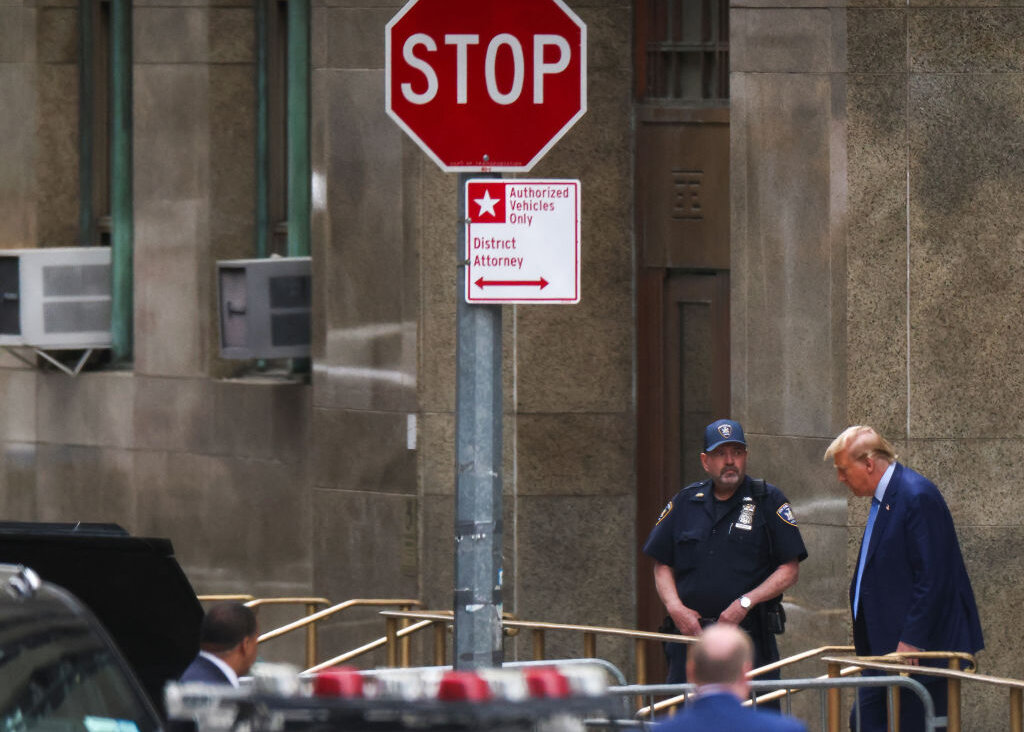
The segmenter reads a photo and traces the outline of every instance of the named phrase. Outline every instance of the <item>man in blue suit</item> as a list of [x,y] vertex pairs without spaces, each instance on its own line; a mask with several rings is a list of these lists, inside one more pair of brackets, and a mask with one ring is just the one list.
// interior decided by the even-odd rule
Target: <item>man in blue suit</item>
[[800,721],[774,712],[762,711],[742,706],[741,701],[750,697],[746,676],[753,666],[753,645],[749,636],[735,625],[718,623],[706,628],[687,656],[687,678],[698,686],[696,696],[685,704],[684,710],[656,726],[656,732],[807,732],[806,726]]
[[211,606],[203,618],[200,629],[200,652],[180,677],[179,682],[195,682],[211,684],[239,686],[239,677],[247,674],[257,657],[258,628],[255,616],[249,608],[237,602],[225,602]]
[[[832,458],[839,479],[855,496],[872,497],[872,505],[850,591],[855,648],[858,655],[883,655],[891,652],[952,651],[975,653],[984,647],[976,604],[949,509],[934,483],[897,462],[893,446],[871,427],[853,426],[841,433],[826,450],[825,459]],[[883,687],[860,691],[861,729],[869,732],[886,730],[886,701]],[[901,694],[900,729],[904,732],[923,729],[923,711],[916,694]],[[934,700],[937,717],[947,714],[947,683],[935,677],[919,676]]]

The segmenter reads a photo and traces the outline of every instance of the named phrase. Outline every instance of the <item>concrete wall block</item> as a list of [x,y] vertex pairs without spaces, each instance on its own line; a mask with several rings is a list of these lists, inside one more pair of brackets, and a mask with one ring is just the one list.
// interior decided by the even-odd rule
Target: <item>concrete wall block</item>
[[133,534],[138,524],[138,498],[133,480],[133,454],[130,450],[88,446],[56,445],[43,445],[37,447],[37,473],[35,489],[38,512],[35,517],[38,521],[117,523]]
[[[517,616],[526,619],[579,624],[635,627],[635,498],[631,496],[581,497],[522,496],[518,502]],[[549,656],[579,655],[582,639],[563,640],[551,635]],[[622,669],[632,662],[624,651],[616,652],[612,644],[606,657]],[[563,643],[576,646],[571,654]]]
[[210,407],[213,402],[213,384],[205,379],[174,379],[139,376],[134,379],[135,393],[133,415],[133,426],[134,446],[142,449],[175,452],[212,452],[210,448],[214,435],[213,414]]
[[758,433],[821,435],[831,432],[833,389],[836,378],[832,347],[841,338],[833,331],[830,317],[835,292],[832,286],[833,253],[844,244],[833,240],[833,175],[844,175],[844,170],[833,170],[833,86],[828,77],[812,74],[760,74],[755,78],[741,75],[742,95],[733,105],[731,137],[749,139],[740,159],[734,157],[731,170],[734,211],[733,255],[732,313],[734,374],[743,385],[733,399],[734,410],[748,430]]
[[375,492],[414,494],[417,488],[415,451],[408,448],[408,416],[401,413],[328,410],[315,408],[312,417],[313,422],[312,485],[318,488],[360,492]]
[[37,172],[33,162],[36,146],[34,137],[38,116],[35,83],[35,69],[25,64],[17,63],[0,63],[0,97],[6,101],[0,109],[0,147],[5,163],[0,168],[0,246],[7,248],[36,246],[37,236],[37,221],[35,191]]
[[326,66],[337,69],[383,69],[385,61],[385,26],[397,11],[389,7],[362,7],[327,7],[324,12],[327,26],[326,32],[331,40],[326,53]]
[[155,451],[137,451],[133,478],[146,513],[140,514],[138,534],[169,537],[174,544],[179,561],[194,584],[208,592],[235,591],[262,583],[280,587],[308,587],[311,569],[310,518],[304,471],[291,465],[272,462]]
[[139,1],[134,13],[134,58],[137,63],[150,64],[201,64],[252,63],[254,59],[254,19],[251,7],[231,7],[231,2],[218,2],[215,8],[204,2],[204,7],[182,3],[171,5],[151,6]]
[[909,193],[910,197],[908,283],[912,297],[909,310],[910,392],[910,434],[914,437],[1003,437],[1022,434],[1024,410],[1020,409],[1023,380],[1016,344],[1024,334],[1020,319],[1014,316],[1024,305],[1024,262],[1020,255],[1024,248],[1024,213],[1020,193],[1024,180],[1024,165],[1016,151],[1024,127],[1019,111],[1024,101],[1024,79],[1019,75],[927,75],[912,75],[909,86]]
[[0,374],[0,393],[4,393],[4,399],[0,403],[0,442],[26,443],[34,442],[37,436],[36,415],[37,400],[36,395],[38,375],[36,371],[23,369],[1,369]]
[[257,459],[279,461],[301,466],[312,451],[312,445],[308,444],[311,391],[308,386],[298,383],[282,381],[254,381],[218,381],[211,384],[212,413],[210,417],[212,431],[208,449],[215,453]]
[[352,491],[326,490],[316,488],[313,492],[313,551],[316,561],[314,572],[314,589],[317,593],[340,601],[353,598],[415,598],[419,595],[418,518],[417,499],[413,496]]
[[76,67],[78,56],[78,10],[72,7],[44,7],[35,11],[37,23],[36,50],[38,61],[45,64],[68,64]]
[[[398,128],[384,116],[382,72],[321,72],[317,83],[327,97],[326,112],[332,120],[323,167],[327,179],[346,183],[327,188],[326,197],[331,214],[330,241],[314,284],[321,283],[333,293],[325,303],[325,338],[322,358],[315,366],[317,406],[412,410],[415,403],[418,266],[414,243],[407,238],[403,216],[395,214],[403,210],[402,157]],[[380,152],[369,166],[363,152],[369,148]]]
[[968,7],[990,3],[968,2],[957,2],[957,7],[920,7],[906,10],[910,70],[917,73],[1019,73],[1024,71],[1024,7]]
[[0,445],[0,511],[7,520],[20,521],[29,521],[38,520],[40,510],[37,489],[37,445],[31,442],[5,442]]
[[[516,353],[518,381],[516,395],[520,412],[620,412],[628,409],[632,396],[633,329],[629,317],[587,318],[589,307],[582,302],[579,306],[539,309],[522,308],[518,313]],[[593,389],[594,383],[601,384],[601,389]],[[595,301],[602,297],[595,293]]]
[[133,418],[135,383],[130,372],[85,372],[73,379],[61,373],[39,373],[37,384],[36,428],[39,442],[55,444],[104,446],[130,449],[134,444]]
[[759,7],[743,8],[732,7],[730,11],[730,68],[732,73],[756,72],[821,73],[845,70],[846,59],[845,32],[846,13],[842,10],[826,8],[763,8]]
[[521,415],[517,418],[516,447],[517,491],[519,495],[575,496],[632,494],[634,481],[634,418],[630,413],[620,414],[585,414]]
[[848,146],[850,159],[857,162],[849,168],[849,235],[847,251],[848,314],[846,324],[848,345],[849,421],[870,424],[894,439],[905,432],[907,396],[907,323],[906,238],[907,226],[906,75],[851,75],[848,86]]
[[0,8],[0,65],[29,63],[37,58],[37,46],[35,29],[39,10],[20,3],[4,3]]

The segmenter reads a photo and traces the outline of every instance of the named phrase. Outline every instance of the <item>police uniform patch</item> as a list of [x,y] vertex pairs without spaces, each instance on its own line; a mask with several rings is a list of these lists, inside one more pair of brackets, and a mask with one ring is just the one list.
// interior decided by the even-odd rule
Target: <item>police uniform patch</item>
[[657,520],[656,525],[660,523],[663,519],[667,517],[672,510],[673,509],[673,505],[672,501],[669,501],[660,514]]
[[787,502],[780,506],[777,511],[777,515],[786,523],[793,526],[798,526],[790,504]]
[[725,439],[731,438],[733,430],[731,425],[723,424],[718,427],[717,429],[720,435]]

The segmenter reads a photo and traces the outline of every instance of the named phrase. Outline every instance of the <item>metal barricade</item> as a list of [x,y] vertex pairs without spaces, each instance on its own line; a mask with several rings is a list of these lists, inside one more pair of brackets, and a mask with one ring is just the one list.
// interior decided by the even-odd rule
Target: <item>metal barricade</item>
[[[821,701],[821,730],[839,729],[835,726],[838,718],[831,706],[835,704],[834,697],[830,698],[829,692],[868,687],[887,687],[891,703],[893,691],[899,687],[917,695],[923,707],[925,732],[933,732],[938,724],[932,699],[925,687],[914,679],[903,676],[868,676],[849,678],[822,678],[767,680],[753,680],[748,682],[751,692],[751,702],[756,703],[757,698],[774,691],[784,691],[782,711],[790,714],[792,710],[791,701],[792,691],[817,690]],[[655,698],[659,696],[692,695],[696,690],[696,684],[662,684],[658,685],[629,685],[609,688],[609,693],[629,699],[638,698],[647,699],[648,707],[653,706]],[[652,721],[640,719],[590,719],[586,721],[587,726],[601,729],[608,728],[632,727],[647,728],[657,723],[661,717]],[[859,724],[859,717],[854,719]]]

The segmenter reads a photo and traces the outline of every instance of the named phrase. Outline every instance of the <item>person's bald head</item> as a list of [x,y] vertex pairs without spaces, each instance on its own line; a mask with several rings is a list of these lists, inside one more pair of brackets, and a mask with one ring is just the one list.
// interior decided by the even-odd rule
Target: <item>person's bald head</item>
[[701,686],[710,684],[723,685],[745,684],[745,675],[753,666],[753,645],[748,635],[737,626],[726,624],[714,624],[705,629],[697,643],[688,652],[688,680]]

